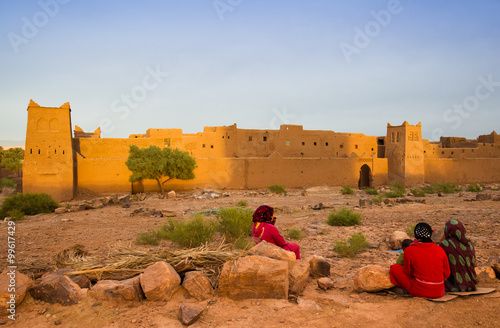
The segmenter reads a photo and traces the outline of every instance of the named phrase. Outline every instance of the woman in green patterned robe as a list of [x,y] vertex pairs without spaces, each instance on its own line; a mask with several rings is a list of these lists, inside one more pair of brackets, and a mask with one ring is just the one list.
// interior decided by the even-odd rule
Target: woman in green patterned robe
[[469,238],[467,237],[464,225],[459,220],[449,220],[445,226],[445,239],[440,245],[446,253],[449,261],[451,274],[445,282],[445,290],[448,292],[463,292],[476,290],[477,281],[476,277],[475,266],[476,261],[475,254],[475,250]]

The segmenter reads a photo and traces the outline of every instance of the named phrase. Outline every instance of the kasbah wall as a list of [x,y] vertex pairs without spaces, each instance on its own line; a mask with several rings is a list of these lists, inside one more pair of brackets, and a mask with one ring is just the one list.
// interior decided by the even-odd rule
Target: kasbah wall
[[279,130],[239,129],[235,126],[205,127],[203,132],[192,134],[183,134],[181,129],[148,129],[145,134],[134,134],[126,138],[100,138],[100,128],[88,134],[76,125],[72,135],[71,112],[69,103],[56,107],[41,107],[31,100],[27,109],[28,114],[24,166],[23,192],[47,192],[60,201],[71,200],[77,187],[97,192],[132,192],[159,191],[156,181],[148,180],[132,184],[128,180],[131,173],[125,165],[130,145],[147,148],[151,145],[176,148],[189,152],[197,160],[196,179],[187,181],[173,180],[166,185],[167,189],[182,190],[200,188],[235,189],[256,189],[278,184],[291,188],[324,185],[348,185],[352,187],[371,187],[388,184],[393,181],[409,186],[433,182],[474,183],[500,182],[500,138],[493,130],[492,134],[479,136],[476,140],[443,136],[439,142],[429,142],[421,137],[421,124],[411,125],[406,122],[399,126],[387,125],[387,136],[369,136],[359,133],[336,133],[332,131],[305,130],[299,125],[281,125]]

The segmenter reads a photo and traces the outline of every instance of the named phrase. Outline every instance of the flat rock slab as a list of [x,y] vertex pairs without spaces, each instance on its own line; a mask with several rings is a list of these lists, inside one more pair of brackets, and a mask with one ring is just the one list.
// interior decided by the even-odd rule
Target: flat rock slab
[[464,292],[448,292],[448,294],[453,295],[461,296],[478,295],[482,295],[491,293],[495,291],[497,289],[493,288],[490,288],[478,287],[476,291]]
[[454,299],[460,296],[463,297],[463,296],[478,295],[482,295],[491,293],[497,289],[493,288],[483,288],[479,287],[476,291],[466,292],[449,292],[445,293],[445,295],[439,298],[432,299],[428,298],[426,298],[427,300],[437,302],[446,302]]
[[454,299],[458,297],[459,296],[454,295],[446,294],[439,298],[424,298],[427,300],[435,302],[446,302]]

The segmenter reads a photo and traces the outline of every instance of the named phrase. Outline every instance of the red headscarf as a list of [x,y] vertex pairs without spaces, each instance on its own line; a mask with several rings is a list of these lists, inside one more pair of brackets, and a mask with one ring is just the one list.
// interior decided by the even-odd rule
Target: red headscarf
[[265,205],[260,205],[256,210],[253,215],[253,222],[262,222],[274,224],[274,219],[273,217],[274,211],[272,207]]

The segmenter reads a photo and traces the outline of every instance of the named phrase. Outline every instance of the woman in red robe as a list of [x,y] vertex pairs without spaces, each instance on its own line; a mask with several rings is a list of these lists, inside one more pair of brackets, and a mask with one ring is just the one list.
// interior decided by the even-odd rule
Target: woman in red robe
[[272,207],[266,205],[262,205],[254,212],[253,217],[253,222],[254,222],[252,231],[255,243],[257,244],[263,240],[283,248],[285,250],[294,252],[296,256],[296,259],[301,259],[300,254],[300,249],[298,244],[286,242],[283,237],[275,226],[276,218],[274,215],[274,211]]
[[432,229],[427,223],[418,223],[415,228],[415,236],[418,242],[415,242],[404,250],[404,266],[397,264],[390,266],[390,274],[391,282],[395,285],[404,288],[411,295],[419,297],[432,298],[438,298],[443,296],[445,292],[445,286],[444,281],[450,276],[450,269],[448,259],[446,254],[442,248],[434,244],[431,238],[432,233]]

